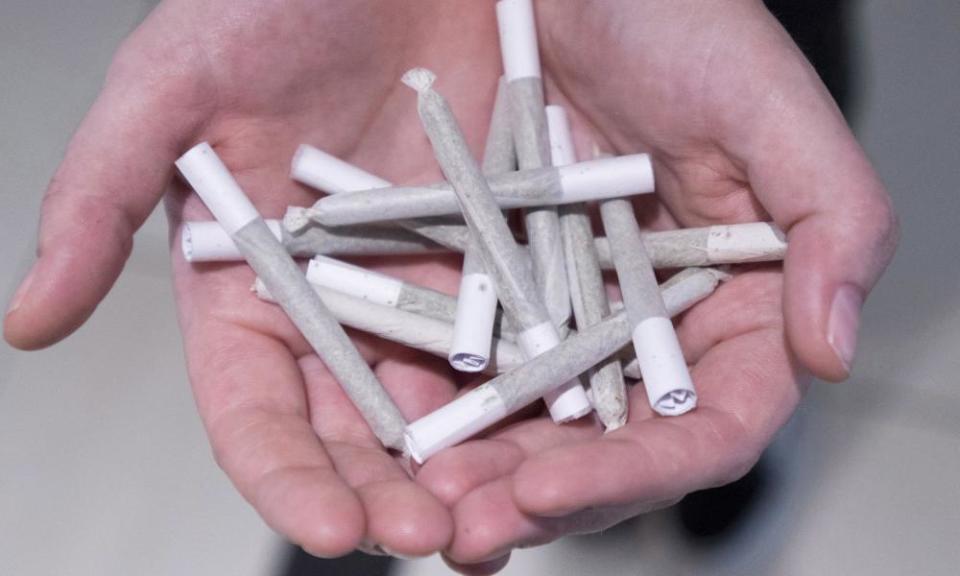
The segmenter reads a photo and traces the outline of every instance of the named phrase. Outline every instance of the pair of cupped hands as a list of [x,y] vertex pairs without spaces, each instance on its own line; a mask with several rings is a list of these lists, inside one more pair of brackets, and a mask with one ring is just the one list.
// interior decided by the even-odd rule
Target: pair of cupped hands
[[[567,534],[600,530],[628,518],[675,502],[691,491],[732,481],[746,472],[797,406],[812,376],[838,382],[850,375],[862,303],[893,255],[897,229],[886,192],[818,76],[770,13],[756,0],[634,0],[583,2],[544,0],[535,3],[547,100],[569,110],[582,157],[595,145],[611,153],[649,152],[654,157],[658,196],[637,202],[639,218],[652,229],[772,220],[789,235],[784,265],[747,268],[679,319],[677,330],[699,394],[699,408],[679,418],[659,418],[650,411],[642,386],[631,388],[627,426],[606,436],[592,419],[558,427],[536,408],[497,430],[439,454],[409,476],[397,459],[383,450],[323,364],[278,308],[253,300],[251,269],[241,264],[191,266],[172,249],[175,286],[191,384],[218,463],[269,525],[314,555],[337,556],[358,548],[414,557],[440,551],[454,568],[469,573],[493,573],[506,563],[511,549],[547,542]],[[309,205],[317,197],[288,179],[289,161],[299,143],[309,143],[401,184],[442,178],[416,114],[415,95],[398,81],[405,70],[418,65],[434,70],[476,154],[481,151],[501,65],[493,2],[317,0],[165,0],[119,48],[101,94],[74,137],[43,201],[38,259],[14,297],[5,320],[5,336],[13,346],[35,350],[61,340],[85,321],[122,271],[135,231],[164,197],[175,247],[180,223],[211,216],[174,173],[174,160],[197,141],[209,140],[264,215],[278,218],[288,204]],[[451,401],[461,384],[442,359],[359,335],[356,343],[409,421]],[[459,282],[455,258],[368,260],[363,264],[452,293]]]

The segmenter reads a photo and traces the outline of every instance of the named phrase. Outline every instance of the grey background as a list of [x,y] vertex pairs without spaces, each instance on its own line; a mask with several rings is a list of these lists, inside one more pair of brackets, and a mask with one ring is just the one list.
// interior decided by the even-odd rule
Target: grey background
[[[746,531],[718,549],[692,548],[680,537],[669,514],[653,514],[624,530],[517,553],[506,573],[597,574],[955,574],[960,558],[960,389],[956,385],[960,362],[960,233],[960,122],[956,94],[960,86],[960,5],[954,0],[862,1],[857,8],[858,134],[891,191],[901,219],[903,238],[897,259],[867,304],[860,354],[850,384],[817,386],[773,449],[776,489]],[[213,462],[187,387],[170,286],[165,223],[156,213],[139,233],[125,274],[91,320],[73,337],[50,350],[25,355],[0,344],[0,574],[269,574],[278,561],[280,542],[237,495]],[[115,45],[147,12],[149,3],[115,0],[7,1],[0,4],[0,199],[0,295],[9,296],[32,259],[41,194],[72,133],[95,96]],[[404,574],[446,573],[438,559],[406,563],[397,570]]]

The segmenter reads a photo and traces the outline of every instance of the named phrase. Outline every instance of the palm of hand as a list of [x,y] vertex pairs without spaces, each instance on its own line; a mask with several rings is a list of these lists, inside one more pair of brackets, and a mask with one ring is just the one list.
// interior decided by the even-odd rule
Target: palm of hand
[[[278,310],[250,301],[251,272],[242,266],[191,267],[174,255],[175,281],[191,379],[217,458],[238,487],[271,525],[318,555],[336,555],[365,543],[412,556],[445,548],[455,562],[477,562],[502,556],[514,545],[547,540],[567,532],[596,529],[743,472],[798,402],[802,386],[785,342],[779,272],[759,269],[740,276],[682,318],[678,329],[700,393],[700,409],[675,421],[653,418],[640,387],[633,390],[629,426],[604,438],[589,424],[559,427],[533,418],[441,454],[422,469],[415,484],[377,444],[329,374]],[[500,65],[491,5],[418,4],[413,8],[376,3],[299,1],[198,3],[170,0],[156,11],[119,56],[109,84],[138,86],[157,128],[166,134],[165,153],[176,154],[198,139],[210,140],[265,216],[277,217],[287,204],[309,204],[313,196],[290,182],[285,169],[298,143],[309,142],[398,182],[433,180],[439,175],[415,115],[413,95],[398,86],[401,73],[416,64],[434,68],[474,148],[479,150]],[[777,110],[790,110],[770,87],[801,88],[823,100],[805,68],[782,53],[783,39],[753,4],[653,3],[635,20],[609,4],[585,10],[567,2],[541,2],[538,13],[548,98],[572,108],[577,138],[622,152],[650,149],[658,160],[660,205],[646,205],[642,216],[660,227],[764,218],[755,188],[771,181],[770,168],[754,166],[759,150],[777,134],[760,126]],[[360,346],[408,419],[420,416],[452,398],[456,389],[442,361],[360,338]],[[443,263],[389,262],[390,272],[449,290],[455,283],[456,269]],[[173,227],[185,218],[207,218],[206,212],[179,185],[166,201]],[[748,73],[739,58],[759,47],[779,49],[753,58],[764,74]],[[753,44],[728,33],[733,23],[743,23]],[[772,212],[778,200],[769,196],[762,204]],[[762,87],[749,83],[756,75],[767,79]]]
[[[417,478],[453,508],[456,533],[447,555],[455,565],[485,563],[494,570],[514,546],[541,544],[568,533],[598,531],[635,515],[674,502],[692,490],[725,483],[745,473],[799,402],[806,381],[787,349],[783,325],[782,274],[775,269],[758,268],[738,276],[684,316],[677,329],[698,390],[699,409],[679,419],[661,419],[650,410],[642,385],[631,389],[630,420],[624,428],[604,437],[596,425],[554,426],[547,417],[526,420],[442,453],[426,464]],[[769,219],[752,189],[746,169],[753,152],[735,138],[752,128],[738,125],[774,94],[757,85],[751,95],[743,63],[730,57],[782,40],[774,27],[752,47],[726,36],[725,22],[751,22],[729,6],[720,21],[714,13],[698,18],[685,3],[666,3],[632,19],[609,6],[540,2],[537,10],[549,98],[577,112],[579,148],[589,150],[590,141],[620,152],[651,151],[657,164],[658,201],[638,201],[639,216],[653,227],[693,226]],[[689,28],[684,36],[664,28],[664,22],[682,22]],[[727,98],[725,91],[737,91],[741,85],[740,101]]]
[[[400,464],[384,452],[322,363],[277,308],[254,301],[248,289],[253,276],[246,266],[190,266],[174,251],[175,284],[190,374],[199,407],[218,460],[241,492],[272,526],[317,555],[340,555],[360,545],[369,550],[377,546],[402,555],[424,555],[446,547],[452,535],[452,522],[446,506],[407,476]],[[406,34],[415,29],[435,38],[440,11],[414,14],[375,3],[368,5],[287,1],[260,8],[246,20],[224,22],[189,40],[171,60],[185,63],[187,73],[176,80],[190,90],[165,83],[177,105],[203,119],[190,138],[210,141],[265,216],[279,217],[287,205],[309,205],[316,196],[290,181],[286,170],[296,147],[306,141],[397,181],[437,180],[440,176],[416,115],[414,94],[400,86],[399,74],[418,62],[449,76],[481,39],[495,40],[492,29],[461,34],[456,49],[428,54]],[[403,412],[411,420],[450,400],[456,389],[442,360],[360,337],[357,344]],[[448,262],[405,260],[364,262],[448,291],[456,285],[456,269]],[[478,77],[488,91],[456,86],[467,115],[464,122],[474,134],[484,124],[496,77],[497,53],[484,47],[489,61]],[[209,217],[197,199],[180,185],[166,200],[171,223]],[[167,3],[153,16],[164,25],[183,8]],[[195,99],[185,104],[184,93]]]

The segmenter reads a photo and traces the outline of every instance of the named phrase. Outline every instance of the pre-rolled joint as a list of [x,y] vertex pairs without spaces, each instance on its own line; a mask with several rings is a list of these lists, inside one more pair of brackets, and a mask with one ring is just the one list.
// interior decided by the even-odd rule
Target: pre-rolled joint
[[538,48],[535,16],[531,0],[500,0],[496,6],[500,43],[505,77],[508,82],[523,78],[541,78],[541,67]]
[[[181,232],[181,248],[185,259],[190,263],[211,262],[238,261],[243,259],[241,252],[222,225],[216,221],[185,222]],[[282,226],[280,222],[275,220],[267,220],[266,224],[279,241],[282,237]]]
[[740,262],[763,261],[784,258],[787,248],[787,242],[784,233],[771,223],[765,222],[757,222],[734,225],[721,225],[709,227],[706,250],[712,262]]
[[259,217],[259,213],[241,189],[229,171],[207,142],[202,142],[189,150],[175,162],[177,168],[198,194],[203,202],[230,236]]
[[337,260],[322,256],[317,256],[309,262],[306,274],[306,278],[312,285],[326,288],[364,300],[385,306],[396,307],[403,289],[403,282],[375,272]]
[[651,157],[645,153],[613,157],[607,157],[563,166],[558,168],[561,185],[562,203],[569,203],[616,198],[630,195],[650,193],[656,188]]
[[[556,423],[564,423],[584,416],[592,411],[592,406],[582,385],[578,381],[573,380],[547,394],[544,398],[552,418]],[[519,333],[517,337],[517,343],[528,360],[536,357],[559,345],[560,339],[556,328],[551,322],[547,321]]]
[[[194,247],[195,239],[197,236],[198,226],[204,223],[194,223],[186,222],[181,230],[181,249],[184,259],[188,262],[195,262],[195,251]],[[219,224],[217,223],[220,235],[213,244],[216,248],[216,253],[231,252],[239,252],[235,245]],[[225,245],[222,241],[224,236],[229,243]]]
[[593,407],[584,388],[578,380],[571,380],[559,388],[548,393],[544,398],[553,421],[560,424],[576,420],[585,416],[593,411]]
[[559,345],[560,339],[555,327],[550,321],[546,321],[523,331],[517,335],[517,342],[524,354],[531,359]]
[[441,450],[459,443],[494,424],[507,416],[509,411],[507,406],[496,389],[488,385],[483,385],[464,395],[407,426],[404,435],[405,450],[415,461],[421,464]]
[[390,183],[343,160],[314,147],[305,144],[300,146],[295,154],[291,163],[291,178],[298,182],[330,194],[336,194],[371,189],[389,187]]
[[475,273],[462,276],[459,292],[453,338],[448,359],[452,367],[459,371],[471,373],[484,371],[489,361],[494,323],[495,324],[498,301],[493,281],[486,273]]
[[638,324],[633,331],[632,338],[640,370],[651,408],[661,416],[679,416],[695,408],[697,403],[697,395],[675,331],[671,321],[663,317],[650,317]]
[[576,163],[576,154],[573,148],[573,139],[570,130],[570,124],[565,109],[558,105],[547,105],[545,109],[551,148],[551,158],[553,166],[558,168]]

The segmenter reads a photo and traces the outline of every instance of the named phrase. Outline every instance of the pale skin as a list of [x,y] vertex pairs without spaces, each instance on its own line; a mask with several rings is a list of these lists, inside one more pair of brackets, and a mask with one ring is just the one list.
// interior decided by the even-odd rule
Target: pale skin
[[[783,267],[757,267],[739,275],[680,319],[677,329],[701,399],[697,411],[673,420],[653,416],[640,387],[632,388],[630,421],[606,437],[592,420],[561,428],[539,413],[434,457],[410,480],[394,458],[383,451],[316,356],[278,310],[250,296],[251,271],[242,264],[191,266],[173,249],[174,282],[191,383],[218,462],[267,523],[315,555],[338,556],[359,547],[415,556],[441,551],[454,568],[470,573],[492,573],[504,565],[511,549],[601,528],[675,501],[690,491],[731,481],[746,472],[797,406],[812,375],[836,382],[849,376],[861,304],[893,255],[897,233],[887,193],[812,68],[760,2],[752,0],[664,0],[576,2],[543,0],[536,4],[548,101],[569,107],[582,157],[596,144],[609,153],[651,152],[656,160],[659,199],[638,204],[639,216],[652,227],[699,226],[773,218],[791,244]],[[209,214],[173,174],[173,161],[196,141],[209,140],[266,217],[280,217],[287,204],[309,205],[316,197],[287,179],[289,160],[299,143],[308,142],[400,184],[436,180],[440,175],[416,116],[415,95],[398,81],[414,65],[431,68],[479,157],[500,68],[493,3],[278,0],[167,0],[121,45],[100,96],[73,139],[44,199],[37,261],[5,318],[5,338],[19,349],[41,349],[67,336],[88,318],[120,273],[132,245],[132,235],[163,196],[174,231],[184,219],[208,219]],[[458,389],[443,361],[370,338],[356,341],[409,420],[451,400]],[[458,264],[434,258],[376,263],[385,271],[450,292],[457,288]]]

